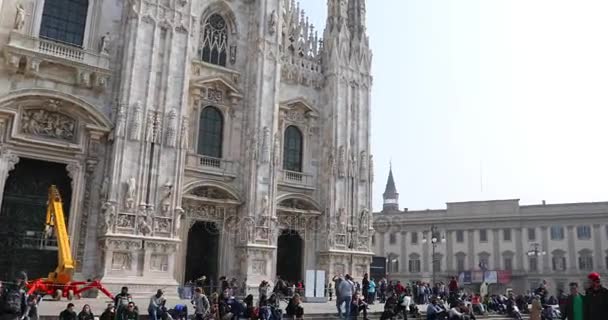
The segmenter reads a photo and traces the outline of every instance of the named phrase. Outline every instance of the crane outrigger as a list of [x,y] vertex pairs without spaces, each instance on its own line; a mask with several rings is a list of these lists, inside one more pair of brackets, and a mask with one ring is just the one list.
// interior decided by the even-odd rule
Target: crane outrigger
[[73,259],[69,236],[67,231],[60,193],[54,184],[49,187],[46,215],[45,232],[45,238],[51,237],[54,233],[57,239],[58,255],[58,265],[54,272],[49,273],[48,277],[34,280],[27,282],[28,294],[35,293],[45,295],[52,295],[56,300],[60,300],[62,296],[71,301],[74,297],[81,298],[81,293],[93,289],[97,289],[103,293],[111,299],[114,299],[111,294],[98,280],[90,281],[73,281],[75,262]]

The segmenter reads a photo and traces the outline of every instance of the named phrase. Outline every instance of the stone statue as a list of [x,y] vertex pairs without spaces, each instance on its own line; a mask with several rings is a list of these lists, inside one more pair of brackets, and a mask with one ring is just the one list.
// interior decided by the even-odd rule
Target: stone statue
[[101,37],[100,46],[100,54],[103,54],[108,55],[110,52],[111,35],[108,31],[106,34]]
[[277,29],[277,19],[278,21],[276,10],[273,10],[270,15],[269,18],[268,25],[269,31],[268,31],[270,35],[274,35],[276,33]]
[[346,224],[346,212],[345,208],[339,208],[338,213],[337,220],[338,226],[345,226]]
[[182,120],[181,131],[180,136],[181,142],[181,148],[183,149],[187,149],[188,147],[188,136],[189,134],[188,129],[189,131],[188,124],[188,117],[183,117]]
[[150,110],[147,113],[146,131],[145,140],[147,142],[154,142],[155,134],[155,120],[156,116],[154,111]]
[[369,216],[369,211],[367,208],[363,208],[360,215],[359,224],[359,232],[362,233],[366,231],[365,228],[368,222]]
[[270,129],[267,127],[263,127],[262,137],[261,157],[262,163],[267,163],[269,162],[270,152]]
[[167,119],[168,117],[168,123],[166,133],[166,142],[167,146],[171,147],[175,147],[176,143],[177,132],[177,113],[175,109],[172,109],[168,114]]
[[280,148],[281,146],[280,137],[279,133],[276,133],[274,139],[274,151],[273,149],[274,155],[274,165],[276,166],[280,165],[281,161],[281,155]]
[[136,189],[136,181],[134,177],[132,177],[128,180],[127,184],[126,201],[126,207],[130,209],[132,209],[134,205]]
[[140,216],[139,219],[138,224],[139,232],[145,236],[151,233],[152,230],[147,220],[149,219],[145,216]]
[[133,117],[131,121],[130,134],[130,136],[129,134],[131,140],[139,140],[140,138],[140,131],[142,120],[142,110],[141,101],[137,101],[133,106]]
[[161,205],[161,209],[163,213],[163,214],[167,214],[169,212],[169,208],[171,203],[171,198],[173,185],[168,182],[163,186],[164,193],[163,200],[162,198]]
[[18,31],[21,31],[25,23],[25,10],[22,4],[20,2],[16,7],[16,13],[13,28]]
[[338,160],[338,176],[341,178],[345,177],[346,163],[346,158],[344,145],[339,147]]
[[262,216],[266,216],[268,215],[269,203],[269,199],[268,194],[265,194],[262,199],[261,202],[261,214]]
[[118,137],[123,137],[125,129],[125,105],[123,104],[119,104],[116,117],[116,121],[115,136]]
[[100,195],[102,200],[103,200],[107,199],[108,195],[109,183],[109,177],[105,177],[102,183],[100,191]]
[[183,217],[185,212],[183,208],[179,207],[178,207],[173,211],[175,212],[174,223],[174,233],[177,234],[179,233],[181,226],[181,221]]
[[359,170],[360,180],[363,181],[367,181],[368,175],[368,167],[367,165],[368,159],[366,151],[361,151],[360,156]]
[[349,164],[349,177],[355,177],[357,172],[357,158],[354,151],[352,151],[350,155]]
[[104,227],[106,232],[112,232],[112,228],[113,228],[116,217],[116,215],[115,208],[113,204],[109,202],[105,202],[102,207],[103,214],[104,218]]

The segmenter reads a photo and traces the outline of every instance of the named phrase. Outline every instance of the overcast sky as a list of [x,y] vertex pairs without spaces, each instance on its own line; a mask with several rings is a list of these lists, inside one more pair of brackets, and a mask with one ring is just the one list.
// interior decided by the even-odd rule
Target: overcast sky
[[[391,158],[401,206],[412,209],[445,208],[445,202],[518,198],[524,204],[601,201],[608,200],[608,18],[608,0],[367,0],[368,31],[373,52],[372,145],[375,163],[374,209],[380,209]],[[301,4],[318,27],[322,30],[326,15],[326,0],[302,0]]]

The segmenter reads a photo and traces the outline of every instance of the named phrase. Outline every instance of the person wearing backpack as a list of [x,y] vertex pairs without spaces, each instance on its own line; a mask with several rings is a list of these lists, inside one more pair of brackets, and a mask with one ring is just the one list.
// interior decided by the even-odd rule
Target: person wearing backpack
[[19,272],[15,278],[14,284],[7,286],[2,295],[1,307],[2,311],[0,319],[5,320],[18,320],[27,315],[26,313],[27,305],[25,287],[27,280],[27,275],[23,272]]

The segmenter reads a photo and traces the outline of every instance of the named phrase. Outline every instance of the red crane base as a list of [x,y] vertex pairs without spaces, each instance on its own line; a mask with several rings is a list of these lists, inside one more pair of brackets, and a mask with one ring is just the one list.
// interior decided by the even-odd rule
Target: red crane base
[[42,295],[49,295],[54,296],[55,300],[59,300],[63,297],[71,301],[74,297],[81,298],[81,294],[92,289],[96,289],[105,294],[108,298],[113,299],[112,294],[97,280],[88,282],[86,281],[76,281],[65,284],[58,284],[43,278],[34,280],[28,282],[26,286],[28,295],[34,293]]

